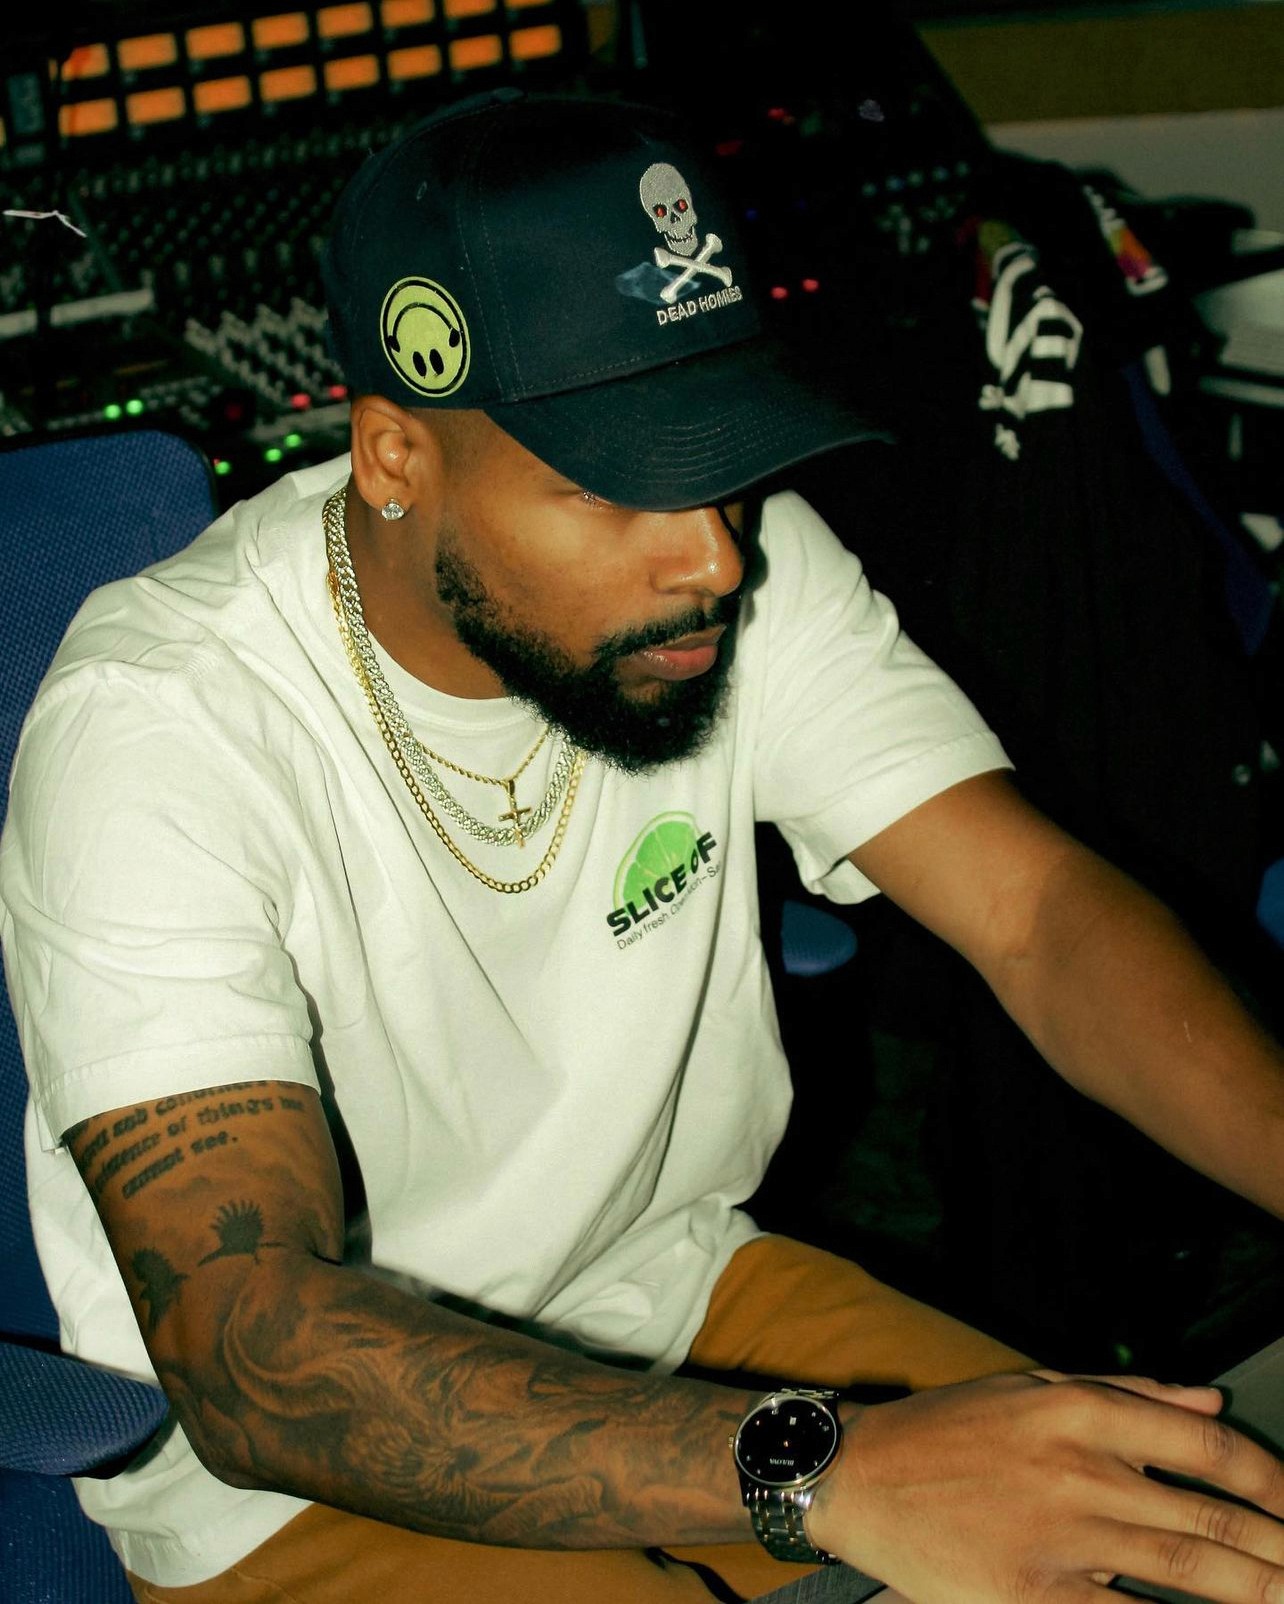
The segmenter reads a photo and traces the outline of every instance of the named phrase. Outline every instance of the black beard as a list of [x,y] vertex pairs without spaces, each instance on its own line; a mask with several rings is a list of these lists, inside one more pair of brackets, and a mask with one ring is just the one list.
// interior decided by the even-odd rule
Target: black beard
[[[507,621],[475,570],[446,537],[441,541],[435,566],[439,598],[450,609],[458,638],[499,676],[508,692],[563,731],[573,743],[618,769],[634,775],[693,755],[707,743],[724,710],[733,650],[733,625],[739,604],[735,596],[722,598],[708,614],[695,607],[676,619],[644,629],[622,632],[599,644],[590,667],[581,669],[560,646],[537,632]],[[661,645],[721,623],[729,626],[714,664],[707,672],[685,681],[656,681],[656,693],[644,700],[627,695],[618,681],[616,662],[643,648]]]

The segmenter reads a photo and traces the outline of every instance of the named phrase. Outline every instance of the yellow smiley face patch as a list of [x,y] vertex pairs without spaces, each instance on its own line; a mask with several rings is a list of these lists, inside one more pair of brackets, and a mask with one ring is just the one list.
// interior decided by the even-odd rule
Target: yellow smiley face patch
[[461,386],[468,372],[471,346],[466,323],[458,303],[441,285],[423,278],[405,278],[394,284],[385,297],[381,312],[381,342],[391,364],[403,381],[421,395],[438,398],[451,394]]

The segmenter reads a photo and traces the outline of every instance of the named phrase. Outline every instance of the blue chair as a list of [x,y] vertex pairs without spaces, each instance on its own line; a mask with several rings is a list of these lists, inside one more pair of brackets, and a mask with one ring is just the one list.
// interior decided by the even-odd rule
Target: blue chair
[[[0,1595],[7,1604],[131,1604],[132,1595],[103,1531],[83,1516],[67,1477],[105,1471],[133,1456],[160,1426],[168,1409],[160,1389],[91,1366],[58,1352],[58,1326],[36,1259],[26,1200],[22,1129],[28,1086],[8,1000],[0,1008],[0,1255],[5,1289],[0,1311]],[[89,433],[26,445],[19,439],[0,452],[0,590],[7,598],[7,642],[0,660],[0,761],[7,776],[23,719],[68,623],[90,590],[145,567],[187,544],[216,514],[212,477],[206,457],[185,440],[153,429]]]

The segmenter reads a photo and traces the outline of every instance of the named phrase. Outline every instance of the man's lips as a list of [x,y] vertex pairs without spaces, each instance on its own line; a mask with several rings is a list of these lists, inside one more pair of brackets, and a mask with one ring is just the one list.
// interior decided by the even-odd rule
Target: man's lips
[[626,657],[623,661],[638,666],[643,677],[674,681],[689,679],[708,671],[716,661],[719,641],[725,630],[724,624],[709,629],[683,636],[659,646],[645,648]]

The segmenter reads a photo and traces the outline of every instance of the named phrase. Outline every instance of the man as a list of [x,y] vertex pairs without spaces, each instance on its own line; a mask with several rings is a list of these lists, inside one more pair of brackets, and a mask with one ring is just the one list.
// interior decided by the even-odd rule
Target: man
[[[433,118],[365,166],[340,205],[326,268],[334,337],[354,391],[351,459],[304,471],[228,514],[182,555],[93,599],[69,633],[23,736],[3,854],[6,953],[32,1084],[33,1221],[70,1348],[164,1382],[179,1424],[121,1477],[81,1488],[87,1509],[109,1526],[141,1600],[673,1599],[760,1593],[834,1553],[920,1600],[1080,1597],[1120,1571],[1238,1604],[1284,1590],[1284,1475],[1272,1456],[1220,1426],[1209,1390],[1068,1380],[800,1245],[761,1236],[735,1205],[754,1191],[787,1117],[788,1091],[755,924],[754,820],[779,822],[808,881],[850,901],[882,888],[970,957],[1059,1070],[1231,1185],[1284,1212],[1284,1080],[1278,1055],[1158,907],[1025,806],[1005,780],[1003,753],[968,702],[897,632],[894,614],[803,502],[752,488],[802,455],[869,435],[868,424],[792,382],[763,346],[733,219],[704,164],[667,119],[635,107],[497,93]],[[749,1390],[666,1374],[685,1358],[792,1383],[784,1408]],[[864,1408],[823,1391],[862,1382],[935,1389]],[[1150,1480],[1145,1465],[1203,1478],[1269,1514]]]

